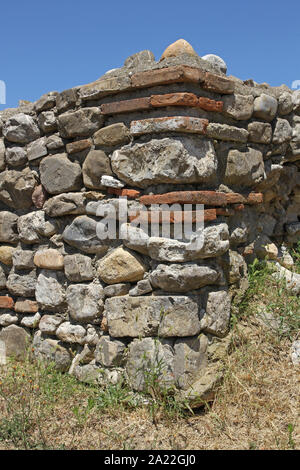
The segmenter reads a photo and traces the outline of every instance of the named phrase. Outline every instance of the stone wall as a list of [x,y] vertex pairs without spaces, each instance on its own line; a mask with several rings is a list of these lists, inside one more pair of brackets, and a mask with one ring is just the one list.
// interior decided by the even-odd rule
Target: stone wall
[[[0,359],[3,363],[10,354],[22,357],[27,339],[33,338],[33,352],[40,359],[54,361],[59,369],[74,374],[82,381],[115,382],[126,378],[134,390],[143,390],[149,373],[156,372],[163,383],[188,391],[193,389],[206,396],[217,379],[214,352],[228,332],[232,298],[247,287],[247,263],[257,257],[274,259],[284,272],[293,265],[286,249],[300,239],[300,94],[283,85],[276,88],[226,76],[226,64],[216,56],[199,57],[187,43],[180,42],[169,47],[158,63],[151,52],[144,51],[128,58],[122,68],[110,71],[93,83],[57,93],[52,91],[33,103],[22,103],[18,109],[8,109],[0,113],[0,316]],[[190,216],[193,220],[196,204],[204,204],[204,246],[190,249],[191,240],[152,235],[135,226],[135,217],[139,214],[150,221],[152,216],[142,209],[152,204],[190,204]],[[110,203],[116,207],[121,196],[127,198],[134,215],[118,222],[125,235],[115,240],[100,240],[96,232],[100,211]],[[180,211],[170,210],[173,229],[181,220]],[[156,206],[157,221],[162,221],[166,206]]]

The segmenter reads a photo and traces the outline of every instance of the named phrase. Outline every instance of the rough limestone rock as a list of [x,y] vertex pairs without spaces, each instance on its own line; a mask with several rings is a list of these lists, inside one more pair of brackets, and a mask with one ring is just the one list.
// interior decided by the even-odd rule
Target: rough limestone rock
[[47,139],[47,148],[52,151],[60,149],[64,147],[64,142],[62,138],[57,134],[53,134],[55,135],[50,135]]
[[[17,315],[15,314],[6,313],[2,313],[0,316],[0,326],[2,327],[6,327],[11,325],[16,324],[19,322],[19,319]],[[1,341],[0,343],[0,359],[1,357]],[[0,360],[0,366],[1,364],[1,358]]]
[[57,316],[53,315],[43,315],[39,323],[39,328],[41,332],[45,334],[53,335],[57,332],[56,331],[60,324],[64,321],[62,317]]
[[34,256],[34,252],[29,250],[27,250],[15,249],[13,253],[12,260],[14,268],[18,270],[30,270],[34,268],[35,266],[33,260]]
[[155,57],[153,53],[149,50],[144,50],[139,52],[138,52],[130,56],[125,60],[124,65],[126,68],[131,69],[144,70],[152,66],[155,62]]
[[189,264],[176,264],[166,265],[162,264],[158,265],[156,269],[151,272],[150,276],[151,284],[155,287],[171,292],[187,292],[211,284],[217,284],[220,277],[220,271],[207,266],[201,266],[195,263],[191,263]]
[[27,168],[21,171],[13,170],[6,170],[0,174],[0,200],[10,207],[14,209],[29,209],[32,205],[32,195],[35,187],[37,183],[34,175],[29,168]]
[[144,265],[137,256],[133,254],[121,247],[119,247],[100,260],[98,266],[98,275],[106,284],[115,284],[125,282],[134,282],[142,279],[146,269]]
[[[23,147],[19,147],[15,146],[15,147],[8,147],[5,153],[5,158],[8,165],[12,167],[19,167],[25,165],[27,161],[27,155],[26,151]],[[1,168],[1,171],[5,169]]]
[[[4,140],[3,138],[0,138],[0,171],[3,171],[5,168],[5,164],[6,164],[5,160],[7,160],[6,155]],[[1,122],[0,124],[0,129],[1,127]],[[6,162],[9,163],[9,161]],[[25,156],[26,158],[26,155]]]
[[128,351],[128,357],[126,365],[126,370],[131,387],[135,390],[140,391],[149,391],[148,387],[149,387],[154,375],[159,384],[165,387],[171,387],[174,383],[174,376],[173,365],[174,355],[171,341],[169,340],[157,338],[145,338],[143,339],[135,339],[129,344]]
[[55,339],[51,338],[43,337],[42,331],[38,331],[35,335],[33,341],[34,355],[39,361],[46,362],[54,363],[55,367],[58,371],[65,372],[69,369],[72,359],[71,353],[69,351],[61,342]]
[[199,379],[198,377],[194,383],[184,391],[183,389],[178,397],[185,403],[187,402],[191,408],[198,408],[205,405],[210,402],[214,400],[217,388],[221,383],[223,376],[222,372],[218,365],[211,364],[213,365],[208,366]]
[[56,332],[57,337],[63,341],[67,343],[73,343],[82,345],[85,344],[86,335],[86,331],[84,327],[80,325],[71,324],[70,322],[63,322],[58,328]]
[[40,132],[38,127],[31,116],[21,113],[15,115],[6,121],[2,129],[3,135],[8,141],[22,144],[26,144],[36,139],[40,136]]
[[146,254],[155,260],[166,262],[183,262],[220,256],[224,254],[229,248],[229,238],[228,225],[222,222],[221,224],[213,225],[207,227],[200,233],[198,238],[187,243],[172,239],[161,237],[149,237],[145,231],[137,227],[132,227],[127,224],[123,224],[121,228],[121,235],[125,246],[141,253]]
[[224,60],[220,57],[214,54],[208,54],[204,56],[202,56],[202,59],[207,61],[211,63],[214,67],[219,68],[222,73],[226,74],[227,72],[227,66]]
[[163,53],[160,60],[162,60],[171,57],[176,57],[183,54],[187,54],[189,55],[198,57],[198,55],[194,50],[192,46],[185,40],[184,39],[180,39],[168,46],[164,52]]
[[127,344],[123,342],[110,337],[111,336],[102,336],[100,339],[96,348],[95,354],[96,362],[106,367],[118,367],[123,365],[124,360],[123,355],[126,345]]
[[18,326],[14,325],[10,325],[0,331],[0,364],[6,364],[9,357],[13,357],[19,360],[25,360],[28,349],[30,342],[30,335],[22,328]]
[[51,198],[47,200],[43,206],[43,210],[51,217],[60,217],[66,215],[71,215],[75,214],[77,215],[81,215],[85,213],[85,198],[84,193],[62,193]]
[[46,145],[47,141],[47,137],[42,137],[30,143],[27,147],[27,157],[30,162],[38,159],[48,154],[48,150]]
[[242,143],[246,143],[249,135],[247,130],[233,126],[230,126],[226,124],[221,124],[211,122],[207,127],[206,133],[209,138],[224,141],[237,142]]
[[217,160],[213,145],[206,138],[194,140],[183,137],[177,140],[168,138],[160,139],[153,139],[149,142],[142,144],[127,145],[114,152],[111,159],[112,170],[121,180],[132,186],[144,188],[152,184],[169,183],[197,183],[213,181],[216,175],[217,164]]
[[57,273],[52,271],[46,270],[42,270],[38,277],[36,284],[35,295],[36,299],[40,306],[42,310],[47,310],[51,311],[60,309],[64,305],[65,299],[65,293],[63,288],[61,284],[63,278]]
[[75,320],[79,322],[86,323],[92,322],[101,316],[104,308],[103,299],[104,298],[103,287],[98,284],[78,284],[74,285],[70,285],[67,289],[66,294],[66,299],[70,316]]
[[18,235],[17,226],[18,216],[10,212],[6,211],[1,211],[0,214],[0,242],[9,243],[17,243],[18,239]]
[[64,258],[63,256],[58,250],[54,249],[45,249],[47,250],[43,250],[37,251],[34,257],[34,263],[37,267],[45,269],[56,270],[63,270],[64,266]]
[[96,131],[102,126],[104,120],[102,115],[100,109],[95,107],[89,108],[83,108],[77,111],[64,113],[58,116],[58,128],[61,136],[65,138],[84,137],[88,137]]
[[57,95],[56,98],[56,106],[59,113],[62,113],[75,106],[76,105],[77,97],[77,90],[74,88],[66,90],[65,90]]
[[289,142],[292,138],[293,131],[292,128],[289,123],[286,119],[278,118],[277,118],[275,122],[275,130],[274,128],[273,138],[272,142],[275,144],[281,144],[287,142]]
[[20,313],[33,313],[33,314],[38,312],[38,306],[37,301],[19,298],[16,301],[14,306],[15,312]]
[[101,241],[97,236],[97,222],[93,219],[86,216],[79,216],[69,225],[67,226],[62,235],[65,242],[74,247],[84,252],[92,254],[103,254],[107,252],[108,246]]
[[127,295],[129,292],[131,288],[131,285],[129,284],[122,283],[118,284],[115,284],[106,286],[104,289],[104,293],[105,297],[113,297]]
[[249,141],[255,143],[267,144],[271,142],[272,138],[272,128],[270,124],[269,123],[255,122],[251,122],[248,126],[249,137]]
[[219,291],[213,291],[208,293],[206,299],[206,304],[205,311],[201,319],[201,329],[210,334],[215,335],[219,337],[224,337],[228,333],[230,316],[231,300],[230,296],[226,290],[221,290]]
[[200,375],[201,371],[203,372],[207,364],[207,359],[206,352],[208,344],[208,338],[203,334],[196,337],[177,339],[174,345],[174,373],[176,385],[182,389],[186,389],[191,386],[196,379],[198,374]]
[[0,266],[0,290],[6,289],[6,282],[7,282],[5,270]]
[[43,111],[51,109],[55,106],[56,102],[56,98],[59,92],[53,91],[40,96],[42,97],[35,103],[35,110],[39,113]]
[[108,323],[108,327],[110,335],[117,338],[124,337],[156,336],[157,334],[161,337],[186,336],[192,336],[198,334],[200,330],[200,326],[197,301],[192,298],[181,296],[167,296],[129,297],[125,296],[123,297],[115,297],[107,299],[105,303],[105,313]]
[[223,98],[223,104],[224,102],[223,109],[224,113],[231,118],[238,120],[246,120],[250,119],[253,113],[254,105],[254,99],[252,95],[242,95],[237,94],[233,95],[228,95]]
[[74,375],[78,381],[88,384],[101,384],[101,380],[104,375],[105,379],[103,381],[104,384],[110,383],[104,369],[94,364],[89,363],[89,364],[80,365],[76,365],[72,371],[72,375]]
[[292,294],[296,295],[300,295],[300,274],[291,271],[282,266],[278,263],[275,263],[275,265],[277,272],[273,273],[274,278],[278,280],[285,281],[287,290],[289,290]]
[[58,194],[70,191],[80,190],[82,183],[81,166],[77,163],[73,163],[67,158],[66,154],[59,154],[55,155],[52,155],[43,159],[40,166],[41,182],[44,187],[49,194]]
[[69,255],[65,256],[64,261],[65,274],[68,280],[75,282],[80,282],[93,280],[94,276],[94,272],[91,258],[80,254],[75,254],[73,255]]
[[147,279],[142,279],[144,280],[140,280],[134,288],[130,289],[129,294],[131,296],[139,296],[147,294],[153,291],[152,286],[149,280]]
[[11,246],[0,246],[0,262],[8,266],[11,266],[12,264],[13,254],[15,250],[15,248]]
[[229,284],[233,284],[238,282],[242,279],[246,277],[247,271],[247,265],[243,257],[238,253],[236,251],[230,250],[229,253],[229,267],[228,280]]
[[46,221],[44,211],[36,211],[22,216],[18,218],[17,225],[20,239],[23,243],[28,244],[34,244],[39,242],[42,237],[49,237],[55,234],[57,229],[55,222],[50,220]]
[[101,185],[105,187],[116,188],[122,188],[126,185],[123,183],[119,180],[111,176],[107,175],[103,175],[101,178]]
[[265,177],[264,168],[263,156],[261,152],[251,148],[249,148],[243,152],[236,150],[230,150],[228,154],[225,178],[225,182],[226,184],[251,186],[262,181]]
[[130,141],[130,136],[129,129],[122,123],[117,123],[105,127],[99,130],[94,134],[93,138],[95,145],[112,147],[125,144]]
[[36,273],[34,269],[28,273],[24,274],[20,274],[16,273],[13,269],[10,273],[7,280],[7,288],[12,295],[24,297],[34,297],[35,295],[36,277]]
[[91,150],[87,156],[85,160],[82,168],[84,185],[88,188],[95,189],[102,189],[101,180],[102,175],[112,175],[110,161],[107,155],[101,150]]
[[44,133],[55,132],[57,129],[57,123],[55,113],[52,111],[46,111],[41,113],[38,117],[38,124],[40,128]]
[[35,329],[39,326],[39,322],[41,318],[41,316],[39,312],[36,313],[36,314],[28,316],[23,316],[20,322],[20,325],[25,327],[28,328]]
[[292,112],[293,108],[293,102],[291,94],[287,92],[285,92],[281,94],[278,99],[278,113],[283,116],[284,115],[286,115]]
[[263,119],[267,121],[271,121],[275,116],[278,108],[278,104],[277,100],[273,97],[269,95],[262,93],[259,97],[255,98],[254,103],[254,116]]
[[297,340],[292,343],[291,352],[291,359],[294,366],[299,366],[300,364],[300,340]]

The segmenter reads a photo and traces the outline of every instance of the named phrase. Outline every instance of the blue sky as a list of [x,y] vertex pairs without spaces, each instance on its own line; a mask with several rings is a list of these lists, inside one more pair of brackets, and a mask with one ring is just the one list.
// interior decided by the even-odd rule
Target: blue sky
[[272,1],[266,0],[246,2],[239,0],[149,0],[106,1],[100,0],[53,0],[46,2],[39,0],[15,0],[1,2],[1,20],[0,32],[2,64],[0,71],[0,80],[5,81],[7,89],[6,106],[0,105],[0,109],[17,106],[19,99],[36,100],[44,93],[54,90],[59,91],[95,80],[109,69],[121,66],[129,55],[144,49],[151,49],[157,60],[166,47],[180,37],[189,41],[200,56],[210,53],[219,54],[228,64],[228,73],[243,79],[252,78],[258,82],[267,82],[274,86],[284,83],[290,86],[294,80],[300,79],[299,55],[300,35],[300,0]]

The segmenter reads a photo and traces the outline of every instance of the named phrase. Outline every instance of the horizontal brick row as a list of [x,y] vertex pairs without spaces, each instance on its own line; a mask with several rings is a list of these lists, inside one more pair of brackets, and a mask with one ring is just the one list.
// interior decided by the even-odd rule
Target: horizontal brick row
[[200,85],[204,89],[222,94],[232,94],[234,91],[234,82],[226,77],[207,72],[197,68],[182,65],[136,73],[131,78],[132,87],[137,88],[142,88],[174,83],[195,83]]
[[223,108],[223,101],[218,101],[203,97],[198,97],[192,93],[183,92],[181,93],[172,93],[160,95],[152,95],[149,97],[139,98],[108,103],[101,105],[101,113],[105,115],[109,115],[148,110],[152,108],[172,106],[185,106],[198,107],[207,111],[218,112],[222,112]]
[[79,91],[79,96],[84,100],[89,100],[98,99],[102,97],[134,89],[145,88],[175,83],[193,83],[197,84],[203,89],[220,94],[232,94],[235,88],[235,84],[233,80],[222,76],[201,70],[197,68],[183,65],[139,72],[130,77],[127,75],[116,77],[101,79],[89,84],[82,86]]
[[194,211],[160,211],[158,210],[145,212],[147,211],[138,212],[133,216],[129,216],[130,223],[134,220],[139,217],[139,222],[157,223],[161,224],[164,222],[177,223],[188,222],[193,223],[202,221],[206,222],[208,221],[212,221],[217,219],[217,212],[215,208],[213,209],[205,209],[202,213]]
[[[251,193],[247,195],[243,195],[238,193],[225,193],[213,191],[178,191],[163,194],[151,195],[145,195],[140,197],[140,203],[145,205],[158,204],[173,204],[177,203],[182,204],[203,204],[209,206],[225,206],[228,204],[259,204],[263,202],[263,193]],[[240,210],[244,207],[238,207],[234,210]]]

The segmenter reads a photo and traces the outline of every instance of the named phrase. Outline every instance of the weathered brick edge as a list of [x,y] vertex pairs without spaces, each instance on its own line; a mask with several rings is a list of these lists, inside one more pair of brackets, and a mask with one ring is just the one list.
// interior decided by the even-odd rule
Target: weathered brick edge
[[[232,204],[235,211],[244,210],[244,204],[254,205],[263,203],[263,194],[258,192],[250,192],[249,194],[245,195],[238,193],[225,193],[207,190],[201,191],[181,191],[152,195],[141,195],[141,192],[137,190],[129,189],[108,188],[106,193],[122,197],[126,197],[139,200],[140,203],[145,205],[158,204],[171,204],[175,203],[184,204],[201,204],[213,206],[227,206],[228,204]],[[231,215],[230,211],[227,207],[222,209],[216,209],[220,215]]]
[[204,210],[203,218],[195,211],[185,211],[184,213],[181,211],[159,211],[161,210],[138,212],[134,215],[129,215],[130,223],[137,218],[142,222],[157,223],[161,224],[164,222],[176,223],[189,222],[200,222],[201,220],[205,221],[212,221],[217,219],[217,212],[215,208],[213,208]]
[[197,97],[195,94],[182,92],[183,93],[172,93],[160,95],[152,95],[149,97],[126,100],[102,104],[100,107],[102,115],[110,115],[126,113],[138,111],[151,110],[149,109],[174,106],[197,107],[207,111],[218,112],[222,112],[223,108],[223,101],[218,101],[203,97]]
[[83,101],[88,100],[92,100],[134,89],[145,88],[174,83],[193,83],[197,84],[203,89],[220,94],[233,94],[235,89],[235,82],[231,79],[192,67],[182,65],[152,70],[136,73],[130,77],[127,75],[98,80],[92,83],[82,86],[79,91],[79,96]]
[[[202,204],[210,206],[226,206],[229,204],[236,204],[240,205],[247,204],[253,205],[263,203],[263,194],[252,192],[246,196],[239,193],[225,193],[213,191],[179,191],[177,192],[172,192],[163,194],[149,195],[144,195],[139,198],[140,203],[145,205],[158,204],[173,204],[177,203],[182,204]],[[238,206],[236,210],[242,210],[242,206]]]
[[7,296],[0,296],[0,309],[12,309],[14,306],[14,301],[11,297]]

